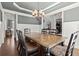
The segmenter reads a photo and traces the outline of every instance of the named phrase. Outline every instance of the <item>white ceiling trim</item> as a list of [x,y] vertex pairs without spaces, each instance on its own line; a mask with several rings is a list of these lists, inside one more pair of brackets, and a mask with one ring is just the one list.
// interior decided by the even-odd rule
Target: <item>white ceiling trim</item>
[[79,7],[79,3],[74,3],[74,4],[64,7],[60,9],[54,11],[47,14],[45,15],[48,16],[53,15],[60,12],[68,10],[74,8]]
[[13,1],[13,5],[19,9],[25,11],[31,12],[32,14],[32,10],[26,9],[21,7],[14,2]]
[[6,9],[2,9],[2,11],[7,12],[14,14],[25,16],[30,17],[34,17],[31,15],[23,13],[10,10]]
[[42,10],[43,11],[44,11],[51,8],[52,7],[53,7],[59,4],[60,3],[62,2],[57,2],[49,6]]

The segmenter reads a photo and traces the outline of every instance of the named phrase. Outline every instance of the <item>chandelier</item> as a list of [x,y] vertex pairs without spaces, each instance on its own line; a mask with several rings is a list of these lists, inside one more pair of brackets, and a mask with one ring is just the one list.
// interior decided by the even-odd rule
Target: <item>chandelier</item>
[[41,9],[40,11],[39,5],[40,7],[39,2],[37,2],[37,8],[39,9],[34,9],[32,13],[32,17],[33,16],[38,19],[42,18],[45,14]]
[[42,17],[46,14],[40,10],[35,10],[37,9],[33,10],[32,15],[36,17]]

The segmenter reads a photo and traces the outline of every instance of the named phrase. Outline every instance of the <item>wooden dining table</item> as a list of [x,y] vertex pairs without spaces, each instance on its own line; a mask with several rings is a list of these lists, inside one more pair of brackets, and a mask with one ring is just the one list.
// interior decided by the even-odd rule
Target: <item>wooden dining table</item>
[[55,46],[59,44],[64,42],[66,37],[60,36],[61,35],[57,35],[53,34],[55,35],[45,34],[34,32],[30,32],[32,33],[25,34],[25,36],[30,38],[37,43],[47,48],[48,53],[46,54],[49,55],[50,55],[50,49]]

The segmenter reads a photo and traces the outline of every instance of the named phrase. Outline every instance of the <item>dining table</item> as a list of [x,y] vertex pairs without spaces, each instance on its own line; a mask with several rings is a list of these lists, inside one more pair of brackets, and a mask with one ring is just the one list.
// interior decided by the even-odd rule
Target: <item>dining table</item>
[[32,40],[44,47],[47,48],[47,54],[45,55],[50,55],[50,49],[54,47],[59,44],[63,43],[65,40],[67,38],[61,35],[60,35],[52,34],[54,35],[49,34],[45,34],[36,32],[33,32],[25,34],[25,36],[31,38],[31,40]]

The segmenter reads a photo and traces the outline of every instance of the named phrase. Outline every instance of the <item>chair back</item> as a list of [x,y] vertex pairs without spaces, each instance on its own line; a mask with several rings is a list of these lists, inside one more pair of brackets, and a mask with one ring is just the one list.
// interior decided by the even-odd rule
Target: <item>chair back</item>
[[65,56],[72,56],[73,54],[74,47],[78,34],[79,31],[72,33],[70,39],[68,46],[66,51]]
[[19,55],[24,56],[25,56],[27,55],[26,50],[27,52],[26,47],[25,40],[23,36],[22,31],[18,30],[17,29],[18,41],[19,53]]
[[24,35],[27,34],[29,34],[31,31],[31,29],[27,28],[25,28],[24,31]]
[[50,32],[49,31],[48,29],[42,29],[42,34],[46,34]]
[[12,30],[9,29],[5,31],[5,38],[9,38],[12,37]]
[[56,34],[57,33],[57,29],[50,29],[49,32],[49,34]]

